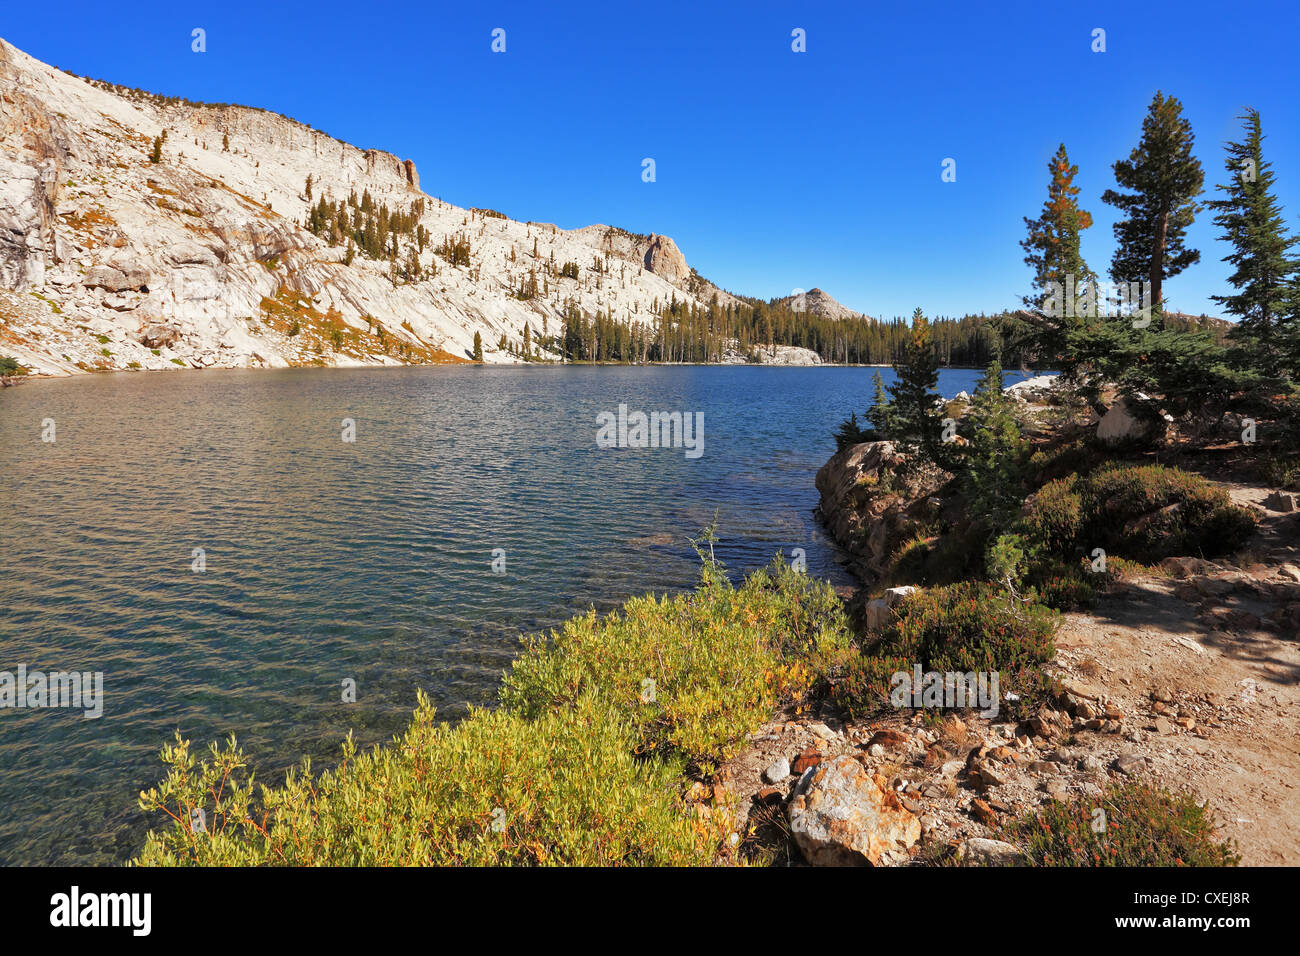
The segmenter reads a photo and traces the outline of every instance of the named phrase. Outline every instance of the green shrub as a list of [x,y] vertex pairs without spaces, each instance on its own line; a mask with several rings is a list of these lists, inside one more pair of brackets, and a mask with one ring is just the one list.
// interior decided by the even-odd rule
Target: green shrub
[[849,647],[848,624],[841,604],[829,585],[795,572],[779,561],[749,577],[739,589],[707,571],[704,584],[692,595],[659,599],[651,596],[629,600],[621,611],[598,619],[594,612],[570,620],[548,636],[531,638],[507,675],[501,695],[504,706],[528,719],[567,705],[591,691],[636,729],[640,753],[683,753],[694,766],[707,766],[734,753],[745,735],[784,701],[801,696],[811,688],[820,658]]
[[1221,555],[1238,549],[1254,531],[1255,520],[1248,510],[1234,505],[1227,491],[1194,474],[1160,465],[1108,468],[1090,477],[1092,532],[1101,537],[1109,530],[1115,549],[1133,560],[1155,560],[1175,554]]
[[1035,565],[1030,572],[1027,579],[1031,594],[1037,602],[1055,610],[1066,611],[1085,609],[1094,607],[1100,592],[1115,578],[1109,572],[1093,572],[1086,560],[1073,564],[1062,561],[1050,560]]
[[570,708],[529,721],[507,711],[477,710],[455,726],[434,723],[434,711],[423,697],[410,729],[391,745],[358,756],[349,739],[342,766],[314,778],[307,763],[278,789],[263,788],[259,807],[255,808],[251,785],[234,782],[244,762],[233,741],[196,766],[185,740],[163,751],[171,773],[160,786],[140,796],[144,810],[168,809],[185,822],[195,806],[206,808],[206,832],[195,833],[186,822],[150,834],[136,865],[592,865],[697,865],[712,862],[723,835],[714,824],[692,814],[679,797],[674,766],[661,761],[642,761],[633,756],[633,732],[592,697],[584,697]]
[[1223,555],[1238,549],[1254,531],[1255,519],[1249,511],[1233,504],[1227,491],[1194,474],[1160,465],[1106,467],[1084,478],[1072,476],[1049,483],[1031,498],[1023,522],[1029,537],[1042,551],[1067,557],[1099,547],[1133,560],[1149,562],[1173,555]]
[[9,376],[23,375],[27,374],[27,370],[19,364],[16,358],[4,356],[0,356],[0,375]]
[[1079,480],[1077,476],[1071,476],[1048,483],[1030,499],[1028,511],[1024,519],[1028,535],[1038,547],[1052,553],[1065,553],[1075,548],[1083,529],[1084,521],[1083,497],[1079,490]]
[[1190,793],[1175,794],[1139,780],[1108,789],[1101,798],[1079,798],[1068,803],[1053,801],[1004,825],[1000,837],[1025,849],[1033,866],[1129,867],[1236,866],[1241,861],[1231,841],[1221,842],[1214,837],[1215,823],[1211,813],[1197,805]]
[[899,671],[910,673],[918,663],[923,671],[998,673],[1001,696],[1011,692],[1019,698],[1007,702],[1012,716],[1025,712],[1031,704],[1052,693],[1051,683],[1041,672],[1038,666],[1052,658],[1056,615],[1051,610],[1016,598],[985,582],[965,582],[918,592],[898,606],[895,618],[880,632],[879,641],[868,650],[850,659],[832,685],[832,699],[853,717],[875,714],[889,707],[890,677]]
[[[358,865],[613,864],[690,865],[714,863],[731,827],[729,813],[702,813],[682,800],[682,775],[689,765],[729,753],[782,702],[806,694],[823,662],[848,648],[844,610],[830,586],[795,572],[778,560],[734,588],[714,563],[707,563],[700,590],[673,598],[637,598],[603,620],[591,614],[570,621],[544,639],[533,639],[509,673],[500,710],[475,710],[458,725],[437,724],[424,696],[409,729],[390,746],[359,755],[349,737],[341,766],[315,777],[308,762],[281,785],[257,791],[233,737],[200,763],[181,739],[161,752],[169,772],[164,782],[139,797],[142,810],[168,815],[134,862],[143,865]],[[207,829],[196,834],[189,823],[194,807],[206,811]]]
[[854,411],[848,420],[841,422],[832,436],[835,440],[837,452],[861,443],[876,440],[877,436],[873,430],[862,428]]

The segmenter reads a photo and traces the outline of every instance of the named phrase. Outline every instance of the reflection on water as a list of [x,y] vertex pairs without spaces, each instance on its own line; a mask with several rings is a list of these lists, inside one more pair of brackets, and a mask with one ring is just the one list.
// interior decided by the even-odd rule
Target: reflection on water
[[[137,793],[158,779],[157,749],[178,730],[199,745],[235,732],[265,780],[307,755],[328,763],[349,729],[364,743],[382,742],[403,726],[422,687],[449,720],[491,700],[521,636],[592,606],[606,610],[632,594],[690,588],[699,569],[688,539],[718,516],[718,557],[737,573],[765,563],[778,551],[804,548],[810,573],[846,582],[814,517],[814,474],[833,449],[831,429],[870,395],[868,370],[739,367],[311,370],[108,375],[29,383],[0,392],[0,529],[0,668],[103,671],[106,713],[99,721],[61,710],[0,710],[0,863],[120,863],[138,849],[146,825],[134,808]],[[595,416],[619,406],[705,413],[705,454],[688,460],[679,449],[598,449]],[[976,372],[945,372],[944,394],[973,388]],[[341,682],[356,680],[357,703],[341,703]],[[40,442],[41,421],[57,422],[57,442]],[[505,550],[506,573],[493,574],[493,549]],[[342,441],[344,418],[356,421],[356,442]],[[194,572],[195,549],[202,549],[205,571]]]

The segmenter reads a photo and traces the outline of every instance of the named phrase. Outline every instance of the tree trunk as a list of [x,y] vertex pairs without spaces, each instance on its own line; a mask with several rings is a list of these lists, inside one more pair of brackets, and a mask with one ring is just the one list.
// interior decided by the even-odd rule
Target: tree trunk
[[1151,260],[1151,270],[1149,278],[1151,291],[1151,307],[1153,311],[1161,310],[1163,261],[1166,244],[1169,211],[1162,209],[1158,219],[1158,223]]

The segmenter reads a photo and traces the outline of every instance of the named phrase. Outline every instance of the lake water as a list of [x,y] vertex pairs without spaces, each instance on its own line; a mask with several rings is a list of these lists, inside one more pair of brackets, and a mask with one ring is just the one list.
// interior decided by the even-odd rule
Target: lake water
[[[802,547],[810,573],[849,584],[814,516],[814,474],[832,453],[834,425],[869,401],[871,370],[839,368],[677,367],[424,368],[420,369],[239,371],[99,375],[28,383],[0,393],[0,671],[102,671],[103,716],[93,720],[67,709],[0,709],[0,864],[122,863],[138,850],[149,823],[135,807],[137,794],[162,776],[157,751],[178,729],[199,748],[235,732],[266,783],[306,755],[329,764],[350,729],[364,745],[385,741],[404,726],[422,687],[448,719],[491,701],[521,636],[589,608],[609,609],[631,595],[689,589],[698,577],[698,561],[687,540],[718,515],[719,557],[736,574]],[[703,412],[703,455],[689,458],[684,448],[599,448],[596,417],[622,404],[630,410]],[[941,392],[973,391],[977,371],[943,371]],[[342,703],[343,680],[356,681],[356,703]],[[493,572],[494,549],[504,549],[505,573]],[[355,442],[343,441],[343,419],[355,422]],[[53,419],[55,442],[41,441],[45,420]]]

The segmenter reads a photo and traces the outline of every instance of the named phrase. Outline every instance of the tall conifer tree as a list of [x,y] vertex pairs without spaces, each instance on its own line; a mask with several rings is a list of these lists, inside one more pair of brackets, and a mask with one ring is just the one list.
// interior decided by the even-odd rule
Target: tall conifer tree
[[1226,197],[1208,201],[1206,205],[1218,213],[1213,222],[1224,230],[1222,238],[1231,243],[1234,250],[1223,259],[1236,267],[1229,281],[1238,292],[1231,295],[1214,295],[1210,297],[1240,319],[1230,335],[1243,346],[1243,357],[1266,375],[1277,375],[1281,362],[1281,325],[1285,320],[1297,264],[1287,253],[1299,239],[1287,236],[1280,206],[1273,192],[1274,177],[1270,165],[1262,158],[1262,129],[1258,111],[1248,108],[1243,116],[1244,140],[1227,143],[1225,165],[1228,174],[1227,183],[1217,187]]
[[[1049,177],[1048,196],[1037,219],[1024,218],[1028,235],[1020,243],[1026,254],[1024,261],[1034,271],[1033,292],[1022,299],[1030,312],[1008,317],[1002,325],[1013,349],[1032,358],[1053,363],[1067,374],[1074,374],[1076,364],[1066,351],[1066,333],[1078,322],[1072,302],[1065,301],[1053,287],[1053,282],[1065,293],[1096,279],[1081,253],[1081,231],[1092,226],[1092,215],[1078,205],[1077,197],[1081,189],[1073,184],[1079,168],[1071,163],[1063,143],[1048,163]],[[1055,315],[1044,309],[1045,300],[1051,298],[1059,308]]]
[[930,325],[918,307],[913,314],[911,333],[905,341],[900,358],[896,365],[897,381],[887,388],[891,398],[891,432],[903,448],[911,454],[943,467],[949,463],[943,440],[943,413],[936,401],[939,363]]
[[1117,245],[1111,264],[1111,279],[1119,284],[1145,279],[1150,283],[1151,309],[1161,312],[1163,279],[1177,275],[1200,260],[1200,252],[1185,245],[1186,232],[1198,209],[1195,199],[1202,191],[1204,176],[1200,162],[1192,154],[1194,136],[1178,99],[1157,92],[1143,121],[1142,138],[1126,160],[1118,160],[1113,167],[1117,183],[1125,192],[1108,188],[1101,199],[1126,214],[1113,227]]

